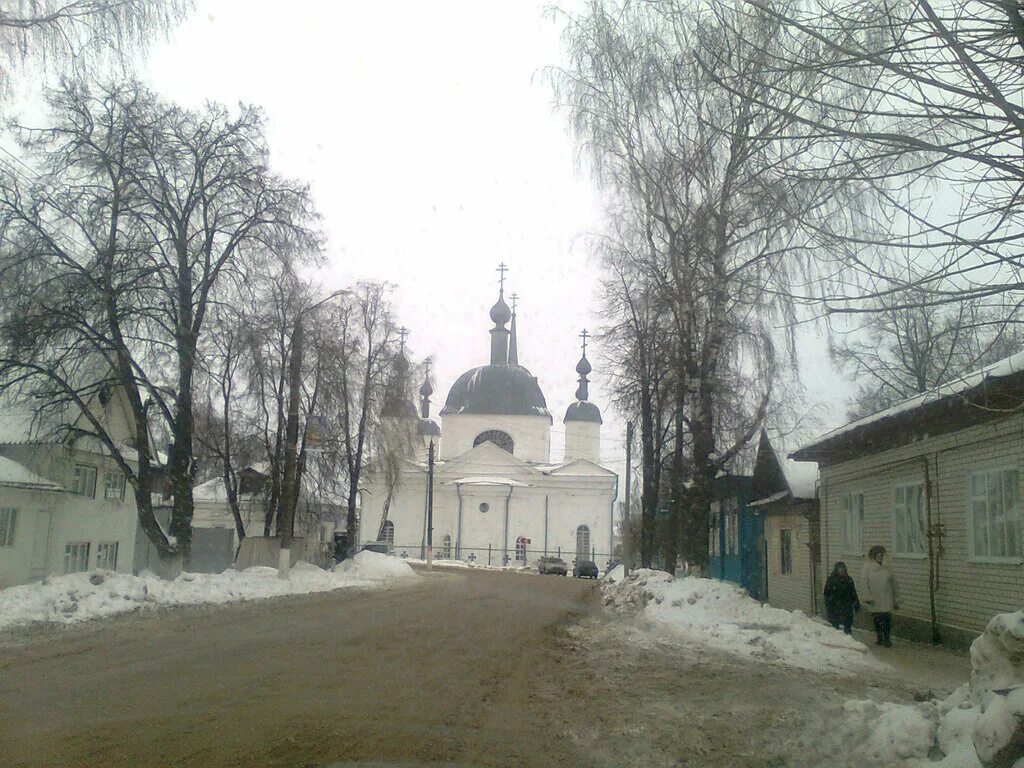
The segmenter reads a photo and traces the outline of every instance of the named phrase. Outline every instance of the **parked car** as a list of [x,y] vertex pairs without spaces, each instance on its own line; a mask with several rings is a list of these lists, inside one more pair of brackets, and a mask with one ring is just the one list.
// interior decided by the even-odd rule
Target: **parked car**
[[541,557],[538,562],[538,571],[540,575],[550,574],[567,576],[568,572],[568,567],[565,561],[558,557]]
[[595,562],[588,560],[577,560],[573,569],[573,576],[577,578],[588,578],[597,579],[599,571]]

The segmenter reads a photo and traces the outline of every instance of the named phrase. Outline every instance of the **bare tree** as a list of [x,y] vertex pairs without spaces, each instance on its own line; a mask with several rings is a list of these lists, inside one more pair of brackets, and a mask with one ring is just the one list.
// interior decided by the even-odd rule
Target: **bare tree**
[[[73,85],[50,95],[56,122],[46,129],[19,131],[26,151],[39,158],[42,176],[27,181],[10,172],[0,181],[1,289],[5,292],[0,330],[0,387],[19,387],[46,405],[70,404],[86,414],[96,387],[117,386],[127,397],[134,437],[131,457],[97,419],[87,417],[91,431],[114,457],[135,493],[141,525],[162,555],[188,554],[191,539],[194,411],[193,391],[198,349],[212,301],[223,284],[243,280],[247,266],[273,252],[283,258],[317,251],[311,206],[306,188],[274,176],[267,168],[262,113],[244,106],[236,116],[213,104],[196,113],[165,102],[134,82],[93,91]],[[163,431],[171,438],[168,472],[174,498],[169,533],[162,530],[153,513],[152,435]]]
[[[786,293],[796,278],[809,276],[813,256],[792,221],[822,216],[836,201],[816,187],[794,185],[786,169],[794,158],[815,150],[816,139],[778,111],[759,106],[773,92],[814,88],[815,72],[778,71],[769,86],[750,74],[765,67],[760,50],[777,44],[777,26],[766,16],[751,22],[756,45],[729,33],[720,16],[737,13],[731,6],[715,9],[677,4],[632,4],[593,0],[582,15],[568,18],[566,36],[569,65],[555,74],[556,88],[593,160],[598,178],[614,196],[614,216],[629,226],[633,260],[630,271],[666,322],[666,343],[659,352],[671,368],[672,402],[665,415],[674,435],[667,493],[672,500],[670,534],[682,529],[685,558],[702,568],[707,563],[708,523],[714,477],[747,446],[766,418],[778,372],[774,325],[792,322],[795,310]],[[700,57],[728,59],[738,70],[728,89],[717,84],[698,64]],[[668,568],[674,568],[674,546],[668,542]],[[733,382],[742,379],[750,384],[737,394]]]
[[[81,74],[103,59],[113,58],[125,62],[127,56],[140,50],[155,36],[170,31],[187,16],[194,6],[194,0],[4,0],[0,5],[0,54],[10,67],[31,60],[65,74],[72,68]],[[9,68],[0,82],[0,88],[9,89],[11,84]]]

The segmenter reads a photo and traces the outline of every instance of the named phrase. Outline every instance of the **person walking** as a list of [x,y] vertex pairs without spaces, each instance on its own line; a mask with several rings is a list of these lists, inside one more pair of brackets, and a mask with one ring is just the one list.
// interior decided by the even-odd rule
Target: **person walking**
[[855,611],[861,609],[854,581],[850,575],[844,562],[839,561],[835,563],[833,570],[826,580],[824,587],[824,597],[827,617],[832,626],[838,630],[841,625],[846,635],[851,635]]
[[872,613],[876,635],[876,645],[891,647],[892,612],[899,609],[899,597],[896,579],[892,571],[883,564],[886,553],[884,546],[876,545],[869,550],[868,561],[865,565],[861,580],[861,595],[864,606]]

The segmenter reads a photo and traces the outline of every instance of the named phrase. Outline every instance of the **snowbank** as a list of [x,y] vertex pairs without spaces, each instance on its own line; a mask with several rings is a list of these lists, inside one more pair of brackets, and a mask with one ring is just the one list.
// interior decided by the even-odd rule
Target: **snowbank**
[[751,598],[738,586],[715,580],[688,576],[678,579],[664,572],[640,569],[618,582],[606,581],[602,587],[605,605],[613,610],[639,612],[647,620],[670,628],[687,640],[740,656],[804,669],[851,673],[879,667],[877,662],[866,653],[866,647],[858,641],[799,611],[788,611],[764,605]]
[[277,569],[266,567],[253,567],[242,571],[228,570],[219,574],[200,574],[184,573],[172,581],[165,581],[148,571],[137,576],[101,570],[56,577],[37,583],[0,590],[0,629],[33,622],[73,623],[159,606],[214,604],[356,587],[377,587],[397,581],[419,578],[405,562],[378,553],[362,552],[333,574],[303,561],[292,568],[288,579],[279,579]]
[[[1024,612],[996,615],[971,646],[972,669],[971,680],[941,702],[906,705],[854,701],[846,703],[842,737],[862,765],[902,765],[917,768],[1024,768]],[[928,755],[933,747],[939,754]]]

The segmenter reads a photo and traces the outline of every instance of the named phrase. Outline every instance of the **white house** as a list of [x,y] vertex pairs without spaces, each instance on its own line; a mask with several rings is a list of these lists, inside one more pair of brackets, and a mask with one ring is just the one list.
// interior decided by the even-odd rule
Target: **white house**
[[[96,438],[68,436],[36,417],[23,403],[0,403],[0,588],[38,580],[47,575],[83,571],[98,567],[131,573],[136,541],[137,517],[133,494],[126,492],[124,475]],[[123,399],[114,393],[103,403],[96,402],[96,412],[111,432],[126,444],[130,432]]]
[[[362,495],[361,542],[385,539],[398,553],[419,557],[426,540],[427,473],[426,448],[432,440],[437,454],[433,494],[433,542],[435,556],[495,564],[531,564],[544,555],[562,555],[566,560],[593,559],[602,567],[611,557],[618,478],[614,472],[600,465],[600,409],[588,400],[590,364],[584,351],[578,364],[579,388],[563,419],[566,449],[562,462],[550,462],[552,418],[537,379],[518,362],[515,316],[501,296],[489,313],[494,326],[490,331],[490,364],[468,370],[453,383],[440,415],[444,431],[429,415],[430,384],[424,381],[420,416],[416,424],[422,446],[404,461],[392,489],[380,470],[368,474]],[[410,403],[393,403],[385,415],[393,420],[417,420],[415,407]]]

